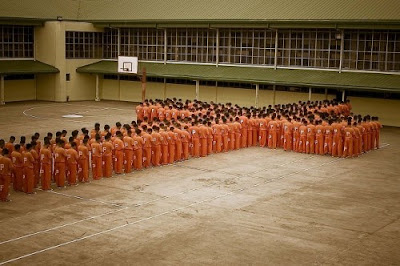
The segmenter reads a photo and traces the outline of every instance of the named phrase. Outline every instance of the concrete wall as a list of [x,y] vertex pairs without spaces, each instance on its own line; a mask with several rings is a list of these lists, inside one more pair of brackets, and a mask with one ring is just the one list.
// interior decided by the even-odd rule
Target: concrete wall
[[76,70],[79,67],[99,61],[96,59],[67,59],[66,62],[66,69],[65,67],[66,74],[70,74],[70,81],[66,81],[66,77],[64,75],[64,81],[66,84],[66,96],[69,96],[69,101],[91,100],[95,100],[95,88],[96,84],[95,75],[89,74],[85,74],[77,73]]
[[31,100],[35,100],[36,98],[36,82],[33,78],[32,80],[6,80],[4,83],[4,92],[5,102],[24,101]]

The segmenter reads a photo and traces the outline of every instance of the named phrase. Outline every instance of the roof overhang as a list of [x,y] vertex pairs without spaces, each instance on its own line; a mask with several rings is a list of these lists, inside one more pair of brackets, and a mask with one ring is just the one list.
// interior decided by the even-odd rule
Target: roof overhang
[[59,69],[56,68],[52,66],[39,61],[31,60],[0,60],[0,75],[4,75],[27,74],[46,74],[59,73]]
[[[245,82],[247,83],[310,87],[358,90],[400,92],[400,75],[388,74],[343,72],[339,73],[335,71],[311,70],[277,69],[262,67],[239,66],[211,65],[163,63],[157,63],[139,62],[139,70],[146,67],[147,76],[151,77],[172,78],[229,82]],[[77,72],[81,73],[118,75],[117,61],[106,61],[104,60],[78,68]]]

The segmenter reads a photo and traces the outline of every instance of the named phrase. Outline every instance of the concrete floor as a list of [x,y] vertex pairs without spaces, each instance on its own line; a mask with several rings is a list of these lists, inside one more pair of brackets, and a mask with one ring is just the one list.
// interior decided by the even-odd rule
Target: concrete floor
[[[69,264],[100,265],[165,264],[169,265],[200,264],[236,265],[240,264],[297,265],[324,264],[363,265],[400,265],[400,151],[399,128],[385,128],[382,133],[383,148],[356,159],[340,159],[323,156],[314,156],[264,149],[256,147],[207,157],[102,180],[50,192],[38,191],[35,196],[11,192],[12,202],[0,205],[0,265],[8,263],[18,265],[65,265]],[[102,102],[84,102],[65,104],[29,102],[0,106],[0,137],[33,133],[88,127],[95,122],[130,122],[134,117],[134,106],[130,103]],[[80,112],[86,117],[78,119],[63,119],[61,115]]]

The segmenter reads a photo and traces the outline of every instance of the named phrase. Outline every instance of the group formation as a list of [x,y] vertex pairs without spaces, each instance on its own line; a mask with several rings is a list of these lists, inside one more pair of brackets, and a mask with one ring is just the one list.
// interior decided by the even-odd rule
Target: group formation
[[89,182],[91,172],[93,180],[142,169],[169,164],[195,157],[204,157],[214,153],[226,152],[252,146],[266,147],[272,149],[281,148],[287,151],[341,157],[354,157],[379,147],[379,135],[381,127],[377,117],[352,115],[350,102],[323,101],[315,102],[303,102],[259,108],[252,107],[248,108],[236,105],[201,102],[196,100],[184,102],[176,98],[164,100],[147,100],[136,107],[137,120],[123,126],[119,121],[112,127],[105,125],[102,130],[98,122],[90,131],[86,128],[72,131],[69,138],[66,130],[57,132],[54,138],[50,132],[40,142],[40,134],[36,133],[31,137],[31,141],[27,144],[26,137],[21,137],[19,144],[15,144],[16,138],[12,135],[7,143],[0,139],[0,201],[8,201],[9,189],[11,183],[14,190],[32,194],[39,185],[42,190],[50,190],[53,181],[58,188]]

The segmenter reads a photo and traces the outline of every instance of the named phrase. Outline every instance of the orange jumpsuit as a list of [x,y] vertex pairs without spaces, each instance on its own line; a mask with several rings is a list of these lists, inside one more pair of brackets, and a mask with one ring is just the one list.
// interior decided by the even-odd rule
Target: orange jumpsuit
[[144,115],[143,111],[143,107],[139,105],[137,106],[136,107],[136,111],[137,119],[143,121]]
[[212,153],[213,153],[213,131],[211,127],[207,127],[207,153],[208,155]]
[[100,180],[103,175],[102,170],[103,166],[102,159],[102,147],[100,143],[96,142],[91,145],[92,157],[92,175],[94,180]]
[[277,135],[276,140],[277,138],[276,143],[276,147],[283,147],[283,122],[280,120],[276,120],[276,137]]
[[350,127],[346,127],[344,131],[344,136],[345,138],[343,152],[343,157],[352,157],[353,155],[353,141],[354,129],[353,129]]
[[191,138],[190,133],[185,130],[182,130],[182,134],[183,136],[182,140],[183,152],[183,158],[184,160],[188,160],[189,158],[189,143],[191,142]]
[[247,136],[247,146],[249,147],[253,145],[253,127],[254,119],[250,118],[252,119],[248,119]]
[[299,144],[297,152],[304,153],[306,152],[307,133],[307,127],[305,125],[301,125],[299,128],[300,136]]
[[135,170],[142,170],[143,168],[143,149],[144,141],[142,137],[137,135],[136,134],[133,138],[133,142],[134,144],[133,148],[134,156],[134,163],[133,165]]
[[11,159],[7,157],[3,156],[4,157],[0,157],[0,200],[3,201],[7,201],[11,179],[13,169],[13,165]]
[[234,126],[235,140],[235,149],[240,149],[241,147],[241,124],[238,122],[234,122],[235,128]]
[[125,136],[124,138],[123,136],[124,148],[124,167],[125,173],[129,173],[133,170],[132,169],[134,158],[134,154],[133,150],[134,142],[131,136]]
[[267,143],[268,125],[267,121],[265,119],[261,119],[260,121],[259,132],[259,146],[262,147],[266,147]]
[[213,149],[215,153],[220,153],[222,150],[222,144],[223,146],[222,137],[222,129],[221,125],[217,124],[212,125],[213,135],[214,142]]
[[168,135],[167,131],[162,130],[161,132],[160,130],[160,134],[162,137],[161,145],[162,153],[162,158],[161,160],[163,165],[169,164],[168,163],[169,152],[168,149]]
[[152,148],[151,143],[151,135],[145,132],[143,132],[142,135],[144,142],[143,150],[144,150],[143,160],[143,164],[145,168],[147,168],[151,166],[151,162],[152,158],[151,149]]
[[299,122],[295,121],[294,123],[293,121],[293,149],[295,152],[299,152],[300,134],[300,129],[299,129],[301,125]]
[[332,123],[333,129],[333,135],[332,152],[332,156],[336,157],[337,156],[341,157],[343,153],[342,138],[341,129],[341,125],[336,123],[334,123],[333,125]]
[[242,148],[247,147],[247,143],[248,125],[248,118],[244,116],[241,116],[239,119],[241,126],[241,146]]
[[89,180],[89,150],[87,146],[83,144],[82,144],[78,146],[78,154],[79,158],[78,163],[78,180],[81,182],[88,182]]
[[108,178],[112,176],[113,168],[113,157],[112,159],[113,152],[113,148],[114,150],[113,144],[109,141],[105,141],[102,146],[103,152],[103,176]]
[[160,134],[156,132],[152,132],[151,136],[152,150],[152,165],[155,166],[160,166],[161,164],[161,153],[162,155],[161,143],[163,138],[162,138],[161,134]]
[[16,151],[13,151],[11,154],[11,158],[14,168],[14,174],[13,187],[15,191],[23,191],[23,178],[24,172],[23,174],[24,161],[23,156],[20,152]]
[[41,179],[41,189],[44,190],[50,190],[51,188],[51,174],[52,160],[52,156],[51,152],[49,148],[42,148],[40,152],[40,161],[41,165],[40,169]]
[[124,145],[123,141],[119,138],[116,138],[114,141],[115,159],[114,166],[115,172],[116,174],[120,174],[123,172],[124,158]]
[[174,133],[176,137],[176,146],[175,159],[176,161],[180,161],[182,160],[183,146],[182,140],[183,136],[182,135],[182,131],[179,129],[175,128],[174,131]]
[[23,184],[24,192],[28,194],[32,194],[33,192],[35,179],[34,174],[34,163],[35,161],[33,157],[31,152],[25,151],[27,152],[23,152],[24,162],[24,170]]
[[33,149],[30,151],[34,159],[34,187],[37,188],[40,181],[40,160],[38,152],[34,149]]
[[158,118],[160,121],[164,121],[165,117],[165,109],[161,107],[159,109],[158,107],[157,114]]
[[208,138],[207,133],[208,135],[208,130],[204,125],[200,125],[199,128],[200,147],[200,156],[203,157],[207,156],[208,144],[207,142]]
[[188,129],[190,130],[192,143],[191,142],[192,148],[192,157],[199,157],[200,155],[200,143],[199,128],[196,126],[192,126]]
[[268,148],[272,149],[276,149],[277,147],[278,136],[277,131],[278,130],[277,126],[277,122],[272,120],[272,121],[269,122],[268,129],[269,133],[268,138]]
[[253,137],[252,142],[253,146],[257,146],[257,144],[259,140],[259,135],[260,123],[260,119],[256,118],[255,118],[253,122]]
[[283,137],[284,135],[283,147],[285,151],[291,151],[293,148],[293,142],[292,144],[293,136],[293,125],[292,123],[287,121],[283,125],[283,133],[284,131]]
[[221,124],[222,144],[223,142],[222,148],[223,146],[223,151],[225,152],[229,151],[229,127],[225,124]]
[[333,127],[329,125],[324,127],[324,149],[323,153],[326,154],[332,155],[332,151],[333,137]]
[[311,124],[307,125],[307,134],[306,149],[306,153],[309,154],[314,154],[315,152],[315,126]]
[[168,142],[169,156],[168,161],[170,164],[174,163],[175,158],[176,146],[176,136],[174,132],[168,131]]
[[77,181],[78,163],[79,156],[77,151],[75,149],[69,148],[71,149],[66,150],[67,156],[67,177],[69,185],[76,185]]
[[324,153],[324,127],[321,125],[317,125],[316,127],[316,131],[315,148],[315,154],[323,155]]

